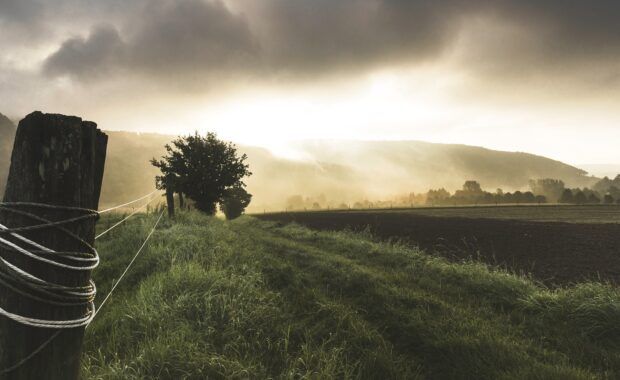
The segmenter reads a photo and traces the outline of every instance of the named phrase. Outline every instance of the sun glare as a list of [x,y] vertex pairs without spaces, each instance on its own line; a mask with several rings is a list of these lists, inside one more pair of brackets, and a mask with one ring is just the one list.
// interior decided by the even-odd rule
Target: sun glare
[[[187,117],[188,124],[201,131],[216,130],[222,137],[244,144],[258,145],[269,148],[274,154],[290,158],[304,158],[285,142],[306,139],[336,139],[359,140],[407,138],[411,139],[434,138],[419,127],[448,122],[451,117],[450,107],[441,97],[437,87],[444,84],[422,80],[420,74],[406,75],[395,72],[380,72],[368,76],[362,80],[338,85],[328,92],[308,86],[284,93],[273,89],[262,89],[212,104],[206,99],[204,107],[200,107]],[[416,85],[415,90],[411,90],[412,81]]]

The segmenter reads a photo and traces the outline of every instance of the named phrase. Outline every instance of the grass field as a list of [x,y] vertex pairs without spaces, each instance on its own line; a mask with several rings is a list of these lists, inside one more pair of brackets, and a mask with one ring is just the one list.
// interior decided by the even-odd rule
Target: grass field
[[[295,225],[280,226],[248,217],[231,222],[184,212],[174,223],[165,220],[123,283],[87,331],[83,361],[83,377],[106,379],[171,378],[251,378],[510,379],[578,379],[617,378],[620,374],[620,293],[617,288],[597,283],[585,283],[574,287],[549,290],[531,281],[473,263],[454,264],[406,246],[377,242],[369,235],[346,232],[317,232]],[[122,271],[154,222],[154,215],[142,216],[98,242],[103,264],[94,274],[102,297],[107,293],[115,277]]]

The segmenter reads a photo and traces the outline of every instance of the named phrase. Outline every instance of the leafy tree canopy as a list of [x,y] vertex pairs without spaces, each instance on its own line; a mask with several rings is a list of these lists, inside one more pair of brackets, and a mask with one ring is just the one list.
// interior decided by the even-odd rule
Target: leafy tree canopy
[[562,194],[559,200],[560,203],[572,203],[574,202],[574,198],[573,193],[570,189],[565,189],[562,193]]
[[220,205],[221,210],[225,215],[227,219],[231,220],[241,216],[245,209],[251,202],[252,195],[247,192],[243,187],[239,186],[235,186],[227,190],[222,202]]
[[[209,214],[215,214],[217,203],[222,203],[228,191],[233,188],[242,188],[246,186],[242,178],[252,175],[245,161],[248,157],[244,154],[238,157],[235,145],[218,139],[215,133],[208,133],[205,137],[196,134],[178,138],[165,146],[167,154],[159,160],[152,159],[151,164],[160,169],[162,174],[156,177],[156,184],[158,189],[166,189],[168,185],[173,187],[173,191],[186,194],[190,199],[194,200],[198,209]],[[167,182],[166,177],[172,179]]]

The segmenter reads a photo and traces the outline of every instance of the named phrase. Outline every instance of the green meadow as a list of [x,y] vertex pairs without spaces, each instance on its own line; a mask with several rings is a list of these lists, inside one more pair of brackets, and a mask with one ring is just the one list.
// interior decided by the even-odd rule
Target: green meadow
[[[620,377],[620,290],[609,285],[594,282],[550,290],[532,280],[472,262],[453,263],[396,242],[380,242],[369,234],[346,232],[318,232],[296,225],[282,225],[246,216],[231,222],[186,211],[172,220],[164,218],[148,245],[86,333],[82,376],[97,379],[247,379],[611,379]],[[96,242],[103,261],[94,274],[99,290],[99,304],[149,232],[158,215],[150,214],[136,217]],[[99,224],[102,229],[113,220],[104,218]]]

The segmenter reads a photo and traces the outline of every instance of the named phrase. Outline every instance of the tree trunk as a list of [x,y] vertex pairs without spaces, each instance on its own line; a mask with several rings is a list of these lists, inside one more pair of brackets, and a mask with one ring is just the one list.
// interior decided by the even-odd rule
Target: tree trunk
[[178,193],[179,197],[179,207],[182,211],[184,208],[184,197],[182,192],[180,192]]
[[168,212],[168,216],[171,218],[174,217],[174,195],[173,182],[172,175],[168,175],[165,180],[166,180],[166,196]]

